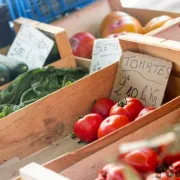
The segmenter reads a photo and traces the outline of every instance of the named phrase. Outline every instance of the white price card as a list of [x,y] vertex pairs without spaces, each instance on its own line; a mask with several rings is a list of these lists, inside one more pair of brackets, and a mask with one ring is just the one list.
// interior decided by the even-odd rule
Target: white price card
[[127,96],[134,97],[140,99],[142,103],[146,106],[159,107],[162,103],[167,84],[170,74],[172,67],[172,62],[159,58],[153,57],[149,55],[141,54],[127,51],[122,54],[121,59],[119,62],[118,68],[112,92],[111,97],[114,101],[118,101],[126,97]]
[[44,64],[48,56],[49,55],[54,44],[54,42],[49,38],[43,34],[43,33],[29,25],[25,24],[26,25],[22,25],[9,51],[7,56],[24,62],[28,65],[29,69],[33,69],[42,67]]
[[20,175],[22,180],[71,180],[67,178],[52,171],[40,165],[35,163],[32,163],[20,169]]
[[104,39],[99,39],[95,40],[93,49],[92,60],[90,69],[90,73],[93,73],[105,67],[114,63],[115,62],[119,61],[120,57],[122,53],[121,46],[120,48],[119,40],[115,38],[108,38]]

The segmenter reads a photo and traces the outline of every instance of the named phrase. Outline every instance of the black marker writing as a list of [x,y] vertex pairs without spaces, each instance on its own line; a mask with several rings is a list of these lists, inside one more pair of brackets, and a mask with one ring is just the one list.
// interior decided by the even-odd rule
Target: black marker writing
[[141,100],[146,102],[146,94],[148,86],[147,84],[143,89],[141,93],[140,100],[141,98]]
[[157,99],[157,96],[155,94],[158,90],[159,89],[155,89],[154,92],[151,86],[150,98],[148,99],[152,101],[152,106],[154,106],[155,107]]
[[114,91],[119,97],[121,95],[121,91],[124,86],[126,82],[126,77],[125,76],[121,78],[119,82],[120,87],[116,90]]

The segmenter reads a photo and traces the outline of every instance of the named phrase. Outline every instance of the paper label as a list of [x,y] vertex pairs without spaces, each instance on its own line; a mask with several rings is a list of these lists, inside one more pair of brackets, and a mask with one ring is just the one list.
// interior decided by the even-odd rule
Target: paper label
[[33,69],[42,67],[44,64],[48,56],[49,55],[54,44],[54,42],[53,41],[38,30],[29,25],[22,25],[10,49],[7,56],[24,62],[28,65],[29,69]]
[[20,169],[20,175],[22,179],[23,180],[71,180],[67,178],[52,171],[40,165],[35,163],[32,163]]
[[119,61],[120,57],[122,53],[121,46],[120,48],[119,40],[115,38],[108,38],[106,39],[99,39],[95,40],[94,44],[92,57],[92,61],[90,69],[90,73],[93,73],[105,67],[114,63],[115,62]]
[[162,103],[167,84],[170,74],[172,67],[172,62],[165,60],[161,58],[156,58],[149,55],[141,54],[127,51],[125,52],[124,52],[119,63],[117,72],[112,92],[111,97],[114,101],[118,101],[126,97],[127,96],[134,97],[140,99],[144,106],[146,106],[159,107]]

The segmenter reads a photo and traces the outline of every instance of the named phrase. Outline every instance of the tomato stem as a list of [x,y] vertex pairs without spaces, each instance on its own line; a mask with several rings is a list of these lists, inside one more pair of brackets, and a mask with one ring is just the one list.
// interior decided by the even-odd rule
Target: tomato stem
[[118,102],[118,106],[121,107],[125,107],[123,106],[127,105],[127,99],[125,97],[124,99]]

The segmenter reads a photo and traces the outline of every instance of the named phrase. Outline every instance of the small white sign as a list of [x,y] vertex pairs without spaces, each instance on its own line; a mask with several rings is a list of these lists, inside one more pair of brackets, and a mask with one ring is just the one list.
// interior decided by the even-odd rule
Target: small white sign
[[128,51],[124,52],[119,63],[117,72],[112,92],[111,97],[114,101],[118,101],[121,99],[125,98],[126,96],[135,97],[141,100],[145,107],[146,106],[159,107],[162,103],[167,84],[170,74],[172,67],[172,62],[165,60],[161,58],[156,58],[149,55],[141,54]]
[[54,42],[38,30],[29,25],[22,25],[9,51],[7,56],[24,62],[28,65],[29,69],[33,69],[42,67],[44,64],[48,56],[49,55],[54,44]]
[[99,39],[95,40],[93,49],[92,60],[90,69],[90,73],[93,73],[105,67],[114,63],[115,62],[119,61],[120,57],[122,53],[122,51],[120,45],[119,40],[115,38],[109,38],[105,39]]
[[67,178],[52,171],[42,166],[35,163],[32,163],[20,169],[20,175],[22,179],[23,180],[71,180]]

